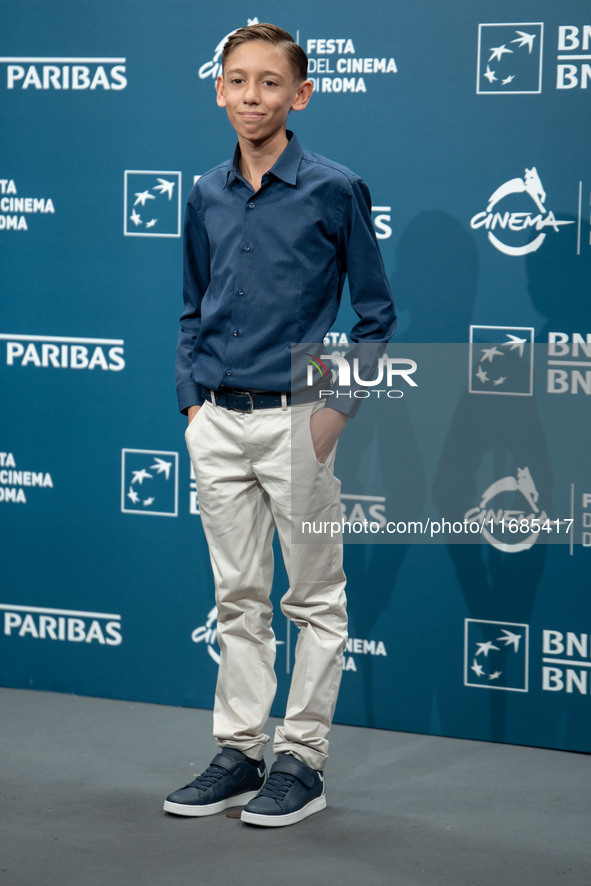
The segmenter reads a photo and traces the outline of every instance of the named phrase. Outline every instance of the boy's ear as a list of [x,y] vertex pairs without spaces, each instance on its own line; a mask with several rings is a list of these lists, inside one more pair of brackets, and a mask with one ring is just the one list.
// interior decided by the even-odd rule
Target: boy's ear
[[226,105],[223,76],[219,75],[216,83],[217,103],[219,107],[225,108]]
[[291,107],[292,110],[297,111],[303,110],[307,105],[312,95],[313,89],[313,83],[309,80],[305,80],[299,86],[297,92]]

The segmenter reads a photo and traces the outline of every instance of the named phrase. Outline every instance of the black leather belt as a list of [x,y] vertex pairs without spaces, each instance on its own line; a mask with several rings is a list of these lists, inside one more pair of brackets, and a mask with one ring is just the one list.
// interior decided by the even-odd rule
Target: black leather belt
[[[288,406],[291,401],[291,394],[285,394],[270,392],[249,392],[223,388],[212,390],[200,384],[200,393],[204,400],[208,400],[218,406],[233,410],[250,413],[256,409],[267,408],[281,408],[284,402]],[[282,397],[285,398],[282,404]]]

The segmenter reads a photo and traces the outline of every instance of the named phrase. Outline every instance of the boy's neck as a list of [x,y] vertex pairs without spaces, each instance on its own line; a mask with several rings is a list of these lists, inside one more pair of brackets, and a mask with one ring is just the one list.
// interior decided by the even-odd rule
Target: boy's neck
[[255,142],[239,137],[240,157],[240,170],[242,175],[252,186],[255,192],[259,190],[263,176],[274,164],[284,150],[288,143],[286,132],[282,131],[267,141]]

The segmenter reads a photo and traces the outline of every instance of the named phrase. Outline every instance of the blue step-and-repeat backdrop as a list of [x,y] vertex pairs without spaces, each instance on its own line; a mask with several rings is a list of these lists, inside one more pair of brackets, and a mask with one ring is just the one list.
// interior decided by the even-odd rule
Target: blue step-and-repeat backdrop
[[[591,10],[586,0],[485,0],[300,3],[175,0],[104,0],[97,2],[21,0],[0,10],[0,388],[0,511],[2,550],[0,590],[0,681],[2,685],[207,708],[212,704],[218,654],[212,578],[174,387],[174,355],[181,302],[181,228],[184,204],[195,178],[231,154],[235,137],[213,94],[225,35],[252,21],[273,21],[290,31],[308,52],[315,91],[311,104],[290,123],[304,146],[349,166],[364,177],[372,191],[374,224],[399,310],[399,328],[392,354],[414,368],[391,397],[368,385],[368,400],[342,437],[338,459],[344,517],[353,527],[346,550],[351,625],[336,720],[341,723],[584,751],[591,751],[591,471],[589,463],[591,384],[591,253],[590,230]],[[297,631],[277,615],[279,690],[273,714],[282,713]],[[344,354],[355,317],[345,301],[323,356]],[[275,598],[285,590],[286,578],[278,558]]]

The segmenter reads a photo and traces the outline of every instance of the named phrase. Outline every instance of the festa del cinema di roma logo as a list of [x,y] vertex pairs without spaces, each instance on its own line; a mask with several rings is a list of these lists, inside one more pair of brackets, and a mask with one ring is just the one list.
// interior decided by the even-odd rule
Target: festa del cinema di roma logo
[[[314,94],[336,94],[367,93],[366,75],[394,75],[399,73],[395,58],[391,56],[371,57],[359,56],[352,37],[312,37],[305,40],[301,39],[299,30],[295,34],[295,39],[305,50],[308,56],[308,73],[314,87]],[[212,58],[201,65],[198,72],[200,80],[215,79],[221,72],[221,59],[224,45],[234,30],[223,37],[216,46]],[[259,18],[247,18],[247,25],[259,24]]]
[[0,178],[0,231],[10,230],[21,231],[29,231],[30,216],[38,214],[44,215],[48,214],[55,215],[55,209],[52,198],[23,196],[19,193],[14,179],[8,178]]
[[483,492],[479,505],[465,512],[465,520],[469,522],[478,522],[482,527],[482,535],[486,541],[498,550],[507,553],[518,553],[530,549],[543,536],[560,530],[561,521],[549,519],[547,513],[538,506],[539,494],[528,467],[517,469],[516,476],[505,476],[494,482]]
[[0,452],[0,502],[27,504],[28,488],[55,488],[51,474],[46,471],[23,470],[17,463],[12,452]]
[[[523,178],[515,177],[501,184],[490,196],[485,210],[475,214],[470,221],[470,227],[475,230],[482,228],[486,229],[489,242],[499,251],[508,256],[523,256],[536,251],[540,248],[550,230],[558,234],[562,226],[574,224],[574,220],[557,220],[552,210],[547,210],[544,204],[547,196],[536,168],[525,169]],[[535,208],[531,210],[529,201],[533,202]]]

